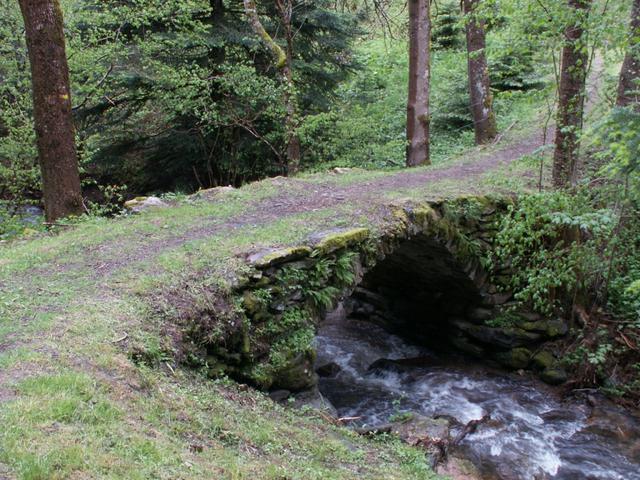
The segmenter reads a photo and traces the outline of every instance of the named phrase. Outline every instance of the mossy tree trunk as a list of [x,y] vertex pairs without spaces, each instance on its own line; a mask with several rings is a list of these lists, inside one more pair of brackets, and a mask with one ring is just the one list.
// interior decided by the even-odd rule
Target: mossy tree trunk
[[62,217],[84,213],[77,154],[75,144],[68,70],[63,29],[63,15],[58,0],[18,0],[24,21],[27,45],[32,76],[33,102],[35,127],[39,160],[41,168],[46,218],[50,223]]
[[579,147],[579,136],[582,125],[588,57],[584,25],[589,12],[592,0],[568,0],[569,7],[572,11],[570,23],[566,26],[564,34],[565,40],[562,53],[558,102],[553,169],[553,183],[556,188],[565,188],[574,184],[577,178]]
[[495,115],[493,109],[493,97],[491,91],[489,74],[485,50],[486,46],[484,21],[477,17],[477,10],[480,0],[462,0],[462,6],[465,17],[468,65],[468,77],[470,97],[470,108],[473,119],[476,145],[490,143],[497,136],[497,128]]
[[301,157],[301,146],[299,137],[297,134],[297,102],[293,80],[293,31],[292,26],[293,4],[292,0],[275,0],[276,4],[282,24],[286,41],[286,61],[282,72],[286,87],[285,94],[286,122],[287,148],[287,168],[289,174],[295,174],[299,169]]
[[297,110],[296,105],[297,101],[294,88],[292,63],[293,55],[293,35],[292,22],[293,3],[289,0],[275,0],[287,44],[286,51],[281,48],[265,29],[260,21],[255,0],[243,0],[245,13],[251,25],[254,32],[268,48],[274,58],[275,64],[281,76],[281,80],[285,87],[285,91],[283,100],[286,113],[285,123],[286,137],[286,144],[287,174],[295,174],[299,168],[301,153],[300,140],[297,134]]
[[629,44],[620,73],[617,97],[617,106],[623,106],[634,105],[636,110],[640,110],[640,0],[634,0],[631,13]]
[[429,164],[430,160],[429,143],[430,139],[429,134],[430,119],[429,104],[430,80],[430,53],[431,33],[430,0],[409,0],[409,84],[407,108],[407,147],[406,164],[410,167]]

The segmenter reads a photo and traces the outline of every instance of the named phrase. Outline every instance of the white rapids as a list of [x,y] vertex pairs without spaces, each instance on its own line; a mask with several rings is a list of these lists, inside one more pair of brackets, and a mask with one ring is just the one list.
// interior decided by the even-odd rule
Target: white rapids
[[[481,425],[475,433],[466,437],[460,447],[462,454],[475,464],[487,478],[510,480],[519,479],[547,479],[580,480],[589,479],[640,480],[640,448],[628,445],[614,435],[592,428],[591,407],[582,399],[562,400],[552,389],[530,377],[493,370],[477,365],[475,361],[458,357],[444,361],[431,351],[412,345],[368,322],[348,319],[323,325],[317,337],[318,366],[333,362],[341,368],[337,375],[320,379],[319,387],[324,396],[333,403],[341,416],[360,417],[358,426],[384,424],[395,414],[411,411],[430,416],[448,416],[463,424],[490,413],[491,421]],[[433,359],[432,363],[396,368],[368,368],[378,359],[403,359],[416,357]]]

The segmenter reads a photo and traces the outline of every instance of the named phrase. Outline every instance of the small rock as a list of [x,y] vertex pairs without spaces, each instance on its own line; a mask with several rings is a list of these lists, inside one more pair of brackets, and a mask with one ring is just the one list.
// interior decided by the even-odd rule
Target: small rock
[[503,293],[498,293],[494,294],[489,297],[491,301],[491,305],[502,305],[509,301],[512,297],[513,296],[511,292],[501,292]]
[[399,422],[393,424],[392,431],[404,441],[410,445],[416,445],[420,443],[425,443],[427,444],[439,441],[446,441],[449,437],[449,432],[450,424],[446,418],[431,418],[416,414],[412,414],[409,419]]
[[230,185],[228,186],[224,186],[205,189],[202,189],[192,195],[191,194],[191,198],[196,199],[205,199],[209,200],[220,194],[222,194],[234,191],[236,189]]
[[493,314],[491,310],[483,308],[476,308],[467,313],[467,318],[475,323],[481,323],[492,318]]
[[542,319],[542,317],[540,314],[533,312],[519,312],[518,315],[526,320],[530,322],[534,322],[538,321]]
[[271,392],[269,392],[269,397],[275,402],[279,403],[283,402],[289,398],[291,394],[291,392],[287,390],[281,389],[279,390],[275,390]]
[[163,202],[160,198],[153,196],[149,197],[137,197],[124,203],[124,206],[133,213],[139,213],[145,210],[152,208],[159,208],[168,207],[168,203]]
[[434,356],[425,356],[420,357],[401,359],[387,359],[385,358],[377,360],[371,364],[368,368],[369,371],[383,370],[400,373],[413,370],[417,367],[428,367],[439,364],[439,362]]
[[321,377],[333,377],[337,375],[342,369],[338,364],[334,362],[330,362],[317,368],[316,373]]
[[547,351],[540,351],[533,356],[532,361],[534,367],[541,370],[545,370],[551,368],[555,362],[555,359],[551,352]]
[[295,397],[293,404],[294,408],[310,407],[323,412],[333,417],[337,417],[338,413],[334,406],[320,393],[319,389],[316,386],[312,388],[298,393]]
[[559,385],[566,382],[568,378],[566,371],[562,368],[557,366],[543,370],[539,377],[546,383],[553,385]]

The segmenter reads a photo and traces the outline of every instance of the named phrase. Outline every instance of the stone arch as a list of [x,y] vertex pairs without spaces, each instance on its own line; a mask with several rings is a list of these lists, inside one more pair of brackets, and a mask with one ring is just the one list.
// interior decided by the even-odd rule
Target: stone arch
[[472,197],[449,202],[418,203],[408,202],[390,207],[386,222],[375,228],[334,229],[312,235],[303,245],[257,252],[246,258],[251,272],[237,284],[232,296],[239,307],[235,323],[238,327],[222,341],[205,345],[210,376],[227,374],[266,389],[305,390],[315,385],[313,338],[318,322],[344,298],[377,295],[394,300],[388,303],[389,328],[403,332],[411,331],[414,337],[439,343],[443,334],[451,344],[467,353],[485,356],[485,346],[497,345],[494,360],[515,368],[524,368],[530,363],[534,352],[524,347],[542,341],[544,337],[539,330],[544,327],[533,321],[530,329],[521,328],[501,329],[482,324],[492,315],[491,308],[508,300],[510,295],[499,293],[488,283],[489,274],[483,267],[483,255],[492,246],[496,216],[506,209],[509,200]]

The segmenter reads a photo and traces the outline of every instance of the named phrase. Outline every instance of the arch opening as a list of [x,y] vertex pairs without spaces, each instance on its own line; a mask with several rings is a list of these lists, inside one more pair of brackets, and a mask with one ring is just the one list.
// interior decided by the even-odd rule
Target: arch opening
[[450,340],[452,320],[462,320],[480,304],[482,299],[481,292],[465,269],[446,247],[435,239],[423,234],[419,234],[400,244],[394,251],[363,275],[362,280],[342,305],[343,313],[353,319],[370,321],[391,332],[410,339],[414,342],[434,348],[440,348]]

